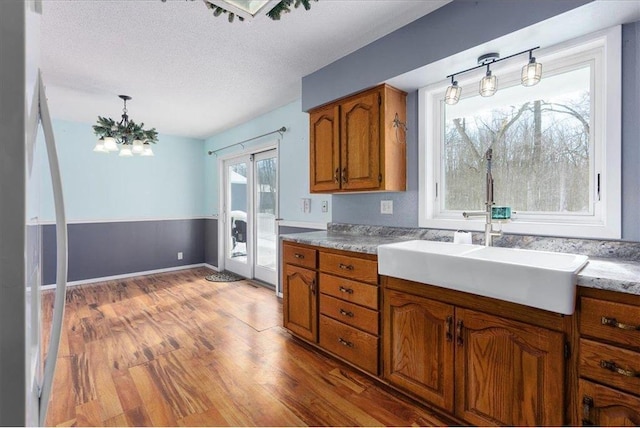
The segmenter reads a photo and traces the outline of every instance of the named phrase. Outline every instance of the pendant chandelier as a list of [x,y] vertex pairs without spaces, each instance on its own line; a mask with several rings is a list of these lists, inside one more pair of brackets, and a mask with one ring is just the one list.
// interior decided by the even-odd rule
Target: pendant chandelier
[[498,88],[498,81],[496,76],[492,74],[490,67],[492,64],[529,52],[529,62],[522,68],[521,75],[521,84],[524,86],[534,86],[541,80],[542,74],[542,64],[537,63],[532,51],[539,49],[539,46],[502,58],[498,53],[490,53],[480,56],[477,61],[478,65],[474,67],[449,75],[447,78],[451,78],[451,84],[447,89],[445,95],[444,102],[449,105],[454,105],[459,101],[462,91],[454,76],[466,73],[479,68],[486,67],[486,71],[485,76],[479,81],[479,94],[484,97],[489,97],[494,95]]
[[151,143],[155,144],[158,140],[158,135],[155,128],[144,130],[144,123],[138,124],[128,118],[126,103],[133,98],[126,95],[118,95],[124,102],[123,113],[119,122],[111,118],[98,116],[97,124],[93,126],[94,135],[98,136],[98,141],[92,151],[102,153],[119,152],[119,156],[124,157],[130,157],[134,155],[147,156],[154,156],[153,152],[151,148]]

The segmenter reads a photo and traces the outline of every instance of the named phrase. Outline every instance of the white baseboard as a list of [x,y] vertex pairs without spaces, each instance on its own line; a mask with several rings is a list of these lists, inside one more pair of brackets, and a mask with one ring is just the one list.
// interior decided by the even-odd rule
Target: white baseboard
[[[182,270],[200,267],[208,267],[217,271],[217,268],[203,263],[187,265],[160,269],[136,272],[118,275],[96,278],[91,278],[83,280],[73,281],[68,282],[67,285],[69,287],[100,282],[115,280],[148,275]],[[56,284],[50,284],[41,286],[41,290],[55,289]]]

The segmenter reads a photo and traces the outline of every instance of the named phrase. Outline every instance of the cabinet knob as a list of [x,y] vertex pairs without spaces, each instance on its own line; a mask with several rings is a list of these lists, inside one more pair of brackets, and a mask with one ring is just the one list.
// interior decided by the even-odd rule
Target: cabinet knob
[[343,345],[347,347],[351,347],[352,348],[354,346],[352,342],[347,341],[342,338],[338,338],[338,342]]
[[340,314],[344,316],[350,317],[354,317],[354,316],[353,312],[349,311],[347,311],[341,308],[342,309],[339,309]]
[[340,169],[339,167],[335,169],[334,177],[335,183],[338,184],[340,183]]
[[618,322],[616,318],[612,318],[604,316],[601,319],[601,324],[625,330],[635,330],[640,331],[640,325],[634,325],[626,324]]

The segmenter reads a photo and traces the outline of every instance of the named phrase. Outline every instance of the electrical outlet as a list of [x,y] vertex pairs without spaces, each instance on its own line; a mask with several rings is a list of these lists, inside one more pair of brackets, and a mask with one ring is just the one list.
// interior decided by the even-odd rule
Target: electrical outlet
[[183,252],[178,252],[177,255],[177,259],[179,260],[183,260]]
[[381,200],[380,207],[380,213],[383,214],[393,214],[393,201],[391,200]]
[[324,200],[323,202],[322,200],[321,208],[322,212],[326,213],[327,211],[328,213],[328,201]]

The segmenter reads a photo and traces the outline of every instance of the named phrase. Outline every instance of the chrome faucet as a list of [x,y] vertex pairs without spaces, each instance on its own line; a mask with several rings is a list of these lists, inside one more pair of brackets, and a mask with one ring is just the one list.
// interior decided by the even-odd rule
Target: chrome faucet
[[492,208],[494,204],[493,195],[492,159],[492,150],[490,147],[485,154],[485,158],[487,162],[486,183],[486,199],[485,204],[486,208],[485,211],[469,212],[463,212],[462,215],[466,220],[470,217],[485,216],[485,246],[493,246],[493,238],[502,236],[502,230],[494,230],[493,225],[494,225],[492,217]]

